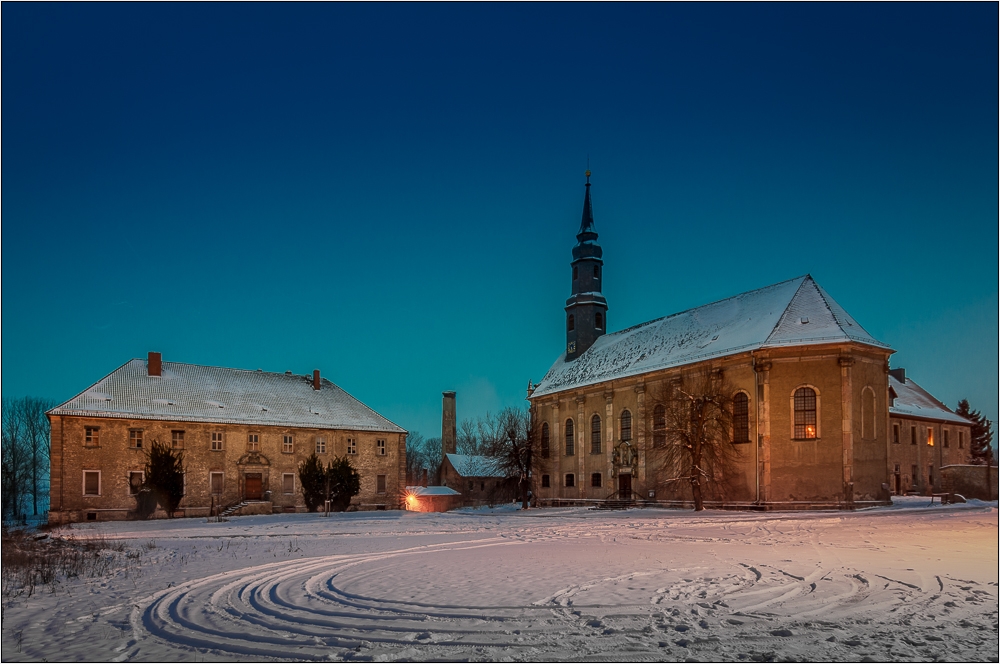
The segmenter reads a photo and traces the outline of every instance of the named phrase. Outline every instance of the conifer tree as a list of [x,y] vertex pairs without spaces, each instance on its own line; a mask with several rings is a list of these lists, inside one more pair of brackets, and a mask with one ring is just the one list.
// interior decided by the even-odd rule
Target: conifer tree
[[144,495],[143,489],[148,489],[162,508],[166,511],[168,517],[172,517],[184,495],[183,452],[173,449],[168,445],[157,440],[153,440],[146,460],[144,484],[137,497],[137,510],[141,515],[145,510],[142,501],[148,493]]
[[350,460],[346,457],[336,457],[327,466],[326,473],[328,493],[332,511],[345,511],[350,504],[351,499],[360,492],[360,476],[356,469],[351,465]]
[[301,490],[305,504],[309,512],[315,512],[325,499],[326,491],[326,474],[323,467],[315,453],[313,453],[299,465],[298,471]]
[[971,409],[968,400],[962,399],[956,409],[956,413],[972,422],[970,436],[970,463],[978,465],[995,465],[996,462],[991,444],[993,439],[992,421],[988,420],[980,411]]

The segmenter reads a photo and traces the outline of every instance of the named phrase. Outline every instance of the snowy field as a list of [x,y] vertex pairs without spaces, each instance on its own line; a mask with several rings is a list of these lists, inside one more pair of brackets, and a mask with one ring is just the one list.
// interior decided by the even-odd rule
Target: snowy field
[[584,509],[472,510],[441,514],[374,512],[322,516],[308,514],[234,518],[221,524],[200,519],[83,524],[56,532],[55,536],[82,538],[101,536],[127,542],[113,571],[99,578],[76,577],[4,604],[2,646],[4,661],[76,661],[394,660],[773,661],[998,661],[998,515],[996,502],[928,507],[928,498],[908,498],[890,508],[848,513],[839,512],[766,514],[648,510],[597,512]]

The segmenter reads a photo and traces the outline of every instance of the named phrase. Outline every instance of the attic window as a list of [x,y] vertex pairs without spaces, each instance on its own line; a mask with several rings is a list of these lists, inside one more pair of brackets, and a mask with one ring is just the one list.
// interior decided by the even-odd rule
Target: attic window
[[803,324],[808,324],[809,322],[809,318],[804,316],[800,318],[800,323]]

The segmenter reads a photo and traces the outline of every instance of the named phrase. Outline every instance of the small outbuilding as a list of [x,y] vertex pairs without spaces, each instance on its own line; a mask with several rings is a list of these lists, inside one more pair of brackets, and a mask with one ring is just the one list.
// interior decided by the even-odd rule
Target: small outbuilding
[[462,495],[457,491],[447,486],[408,486],[405,493],[404,508],[409,511],[422,512],[445,512],[462,505]]
[[467,506],[476,506],[507,501],[511,499],[504,490],[507,486],[506,475],[495,458],[483,456],[445,453],[440,473],[442,485],[458,489],[463,495],[462,505]]

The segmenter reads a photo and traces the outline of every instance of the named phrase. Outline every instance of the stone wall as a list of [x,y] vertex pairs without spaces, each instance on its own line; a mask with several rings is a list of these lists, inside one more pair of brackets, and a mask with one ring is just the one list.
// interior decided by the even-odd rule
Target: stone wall
[[994,466],[972,465],[949,465],[941,468],[941,488],[943,492],[956,493],[966,498],[985,500],[998,500],[998,468]]
[[[970,427],[946,422],[909,418],[892,415],[890,419],[889,440],[889,464],[890,484],[894,493],[903,494],[914,491],[923,494],[943,491],[940,474],[937,470],[949,465],[964,464],[969,458]],[[931,438],[927,432],[932,432]]]
[[[212,507],[232,505],[247,497],[247,476],[260,475],[262,500],[271,502],[275,511],[304,511],[297,466],[315,451],[324,464],[336,455],[348,457],[361,476],[361,492],[351,503],[360,509],[399,509],[405,478],[405,434],[274,426],[263,426],[69,416],[51,416],[51,495],[50,521],[63,522],[96,519],[125,518],[136,502],[130,494],[129,473],[143,471],[145,455],[154,439],[170,445],[177,432],[182,432],[185,474],[185,495],[178,508],[188,515],[207,515]],[[85,495],[84,471],[99,472],[98,495]],[[221,473],[222,492],[216,494],[211,489],[212,473]],[[130,432],[141,432],[142,448],[130,445]],[[86,428],[95,428],[98,437],[87,444]],[[213,449],[212,434],[221,435],[221,449]],[[256,450],[251,449],[250,435],[256,436]],[[379,476],[384,476],[384,491],[379,491]],[[285,436],[291,436],[290,450],[285,444]],[[347,447],[353,439],[353,454]]]

